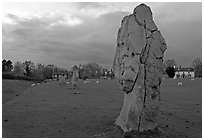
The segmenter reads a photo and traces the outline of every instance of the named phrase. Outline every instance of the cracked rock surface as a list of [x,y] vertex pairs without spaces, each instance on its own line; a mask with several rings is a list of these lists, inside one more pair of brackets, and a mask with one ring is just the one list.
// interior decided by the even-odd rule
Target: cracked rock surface
[[163,65],[163,59],[165,50],[167,49],[165,40],[153,20],[151,8],[144,4],[141,4],[135,8],[132,14],[124,17],[122,21],[121,26],[118,31],[117,42],[117,46],[114,60],[113,69],[116,77],[119,81],[119,85],[124,92],[124,100],[122,109],[119,116],[116,120],[116,124],[125,132],[133,130],[142,131],[150,130],[156,128],[158,125],[157,121],[158,116],[160,99],[160,86],[162,77]]

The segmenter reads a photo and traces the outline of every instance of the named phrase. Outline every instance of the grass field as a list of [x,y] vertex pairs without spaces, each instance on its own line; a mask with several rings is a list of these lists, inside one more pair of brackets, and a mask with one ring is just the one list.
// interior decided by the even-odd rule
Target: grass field
[[[74,94],[71,85],[62,85],[58,82],[52,82],[39,85],[40,86],[31,87],[31,83],[22,83],[23,88],[21,88],[14,84],[12,88],[25,89],[30,84],[30,88],[27,89],[18,96],[13,97],[2,105],[2,127],[3,137],[26,137],[37,138],[41,137],[52,138],[60,137],[64,138],[77,137],[123,137],[122,131],[114,125],[114,121],[119,114],[123,101],[123,95],[118,86],[116,80],[99,80],[98,85],[95,80],[90,81],[92,82],[84,84],[82,80],[78,84],[82,94]],[[135,136],[138,137],[202,137],[202,79],[197,79],[193,80],[189,79],[180,79],[183,84],[181,87],[177,85],[179,79],[165,79],[162,83],[161,88],[161,104],[160,125],[163,126],[164,131],[164,135],[160,136],[149,135],[141,136]],[[3,100],[6,96],[6,94],[12,94],[8,92],[13,91],[11,86],[10,86],[8,90],[6,85],[9,81],[3,81]]]
[[3,104],[8,101],[14,99],[15,99],[15,97],[20,95],[23,91],[31,86],[31,83],[34,83],[30,81],[18,80],[9,80],[3,79],[2,82],[2,102]]
[[[169,126],[168,130],[169,130],[171,134],[176,134],[176,137],[180,135],[184,137],[202,137],[202,79],[197,79],[193,80],[189,79],[170,79],[164,80],[161,86],[161,94],[162,102],[161,109],[163,114],[166,114],[164,115],[160,115],[163,116],[165,121]],[[180,80],[183,84],[182,86],[178,86],[177,84]]]

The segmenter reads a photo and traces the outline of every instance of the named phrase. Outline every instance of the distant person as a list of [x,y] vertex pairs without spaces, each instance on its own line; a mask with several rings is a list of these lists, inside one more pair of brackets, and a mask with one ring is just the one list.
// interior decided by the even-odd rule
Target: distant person
[[77,85],[77,81],[79,77],[79,71],[77,67],[78,66],[74,66],[72,69],[73,73],[71,78],[71,82],[74,88],[74,93],[76,94],[80,94],[79,89],[79,87]]

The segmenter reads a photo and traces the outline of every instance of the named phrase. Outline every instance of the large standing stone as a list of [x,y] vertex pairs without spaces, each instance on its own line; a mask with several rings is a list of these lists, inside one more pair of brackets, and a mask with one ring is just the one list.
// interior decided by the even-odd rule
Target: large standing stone
[[144,4],[141,4],[135,8],[133,14],[127,16],[123,18],[121,25],[118,32],[117,41],[117,46],[114,60],[113,69],[116,77],[119,81],[120,86],[124,93],[124,100],[122,109],[119,116],[116,120],[116,124],[121,127],[122,130],[126,132],[126,131],[137,130],[142,131],[156,128],[158,125],[158,115],[160,99],[160,85],[162,77],[163,63],[163,55],[165,50],[167,49],[165,41],[163,37],[154,22],[152,17],[152,13],[150,8]]

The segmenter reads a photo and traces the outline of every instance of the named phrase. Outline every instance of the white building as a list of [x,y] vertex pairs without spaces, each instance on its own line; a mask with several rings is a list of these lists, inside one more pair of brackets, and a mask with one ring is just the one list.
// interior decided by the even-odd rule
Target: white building
[[194,68],[175,68],[175,77],[173,78],[178,78],[179,77],[183,78],[188,77],[194,77]]

